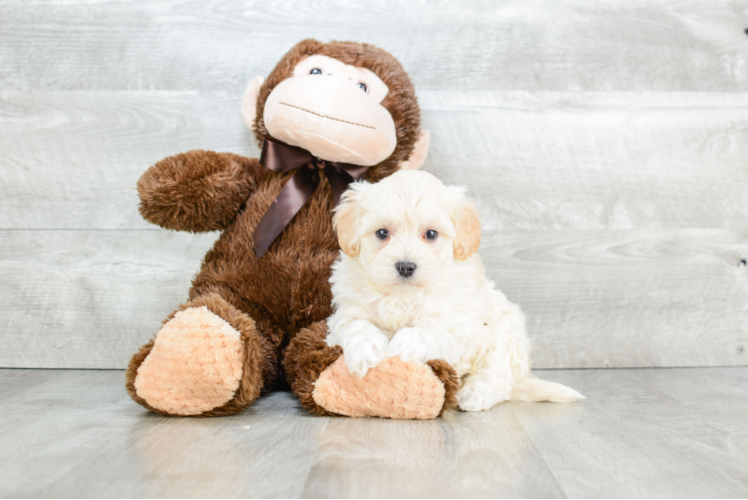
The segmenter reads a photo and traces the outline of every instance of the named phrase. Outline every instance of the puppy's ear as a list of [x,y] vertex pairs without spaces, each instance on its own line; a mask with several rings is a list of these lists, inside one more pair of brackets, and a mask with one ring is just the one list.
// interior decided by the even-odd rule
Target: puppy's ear
[[347,190],[342,194],[340,202],[335,209],[335,213],[333,217],[333,228],[337,234],[340,247],[349,257],[355,257],[359,254],[360,248],[360,237],[358,233],[358,223],[363,213],[361,206],[362,192],[371,184],[365,181],[350,184]]
[[481,241],[481,231],[480,216],[474,203],[465,196],[463,188],[450,188],[454,195],[452,219],[455,227],[456,233],[454,241],[454,257],[460,260],[464,260],[477,252]]

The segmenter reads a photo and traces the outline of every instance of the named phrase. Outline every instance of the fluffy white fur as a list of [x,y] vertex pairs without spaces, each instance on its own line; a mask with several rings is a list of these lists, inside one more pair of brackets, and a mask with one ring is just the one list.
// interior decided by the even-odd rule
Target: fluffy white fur
[[[335,312],[328,320],[329,330],[327,344],[342,346],[348,370],[361,376],[388,356],[400,356],[404,361],[442,359],[453,366],[462,384],[457,396],[460,409],[467,411],[486,410],[505,400],[571,402],[585,397],[566,386],[530,377],[529,348],[522,311],[505,297],[485,275],[481,259],[476,252],[480,243],[480,223],[476,207],[465,197],[465,188],[445,186],[431,174],[418,171],[401,171],[375,184],[364,182],[352,184],[336,210],[334,224],[343,252],[334,266],[331,280]],[[410,262],[417,266],[412,276],[403,277],[396,268],[398,262]],[[427,239],[428,230],[437,231],[436,239]],[[388,237],[381,239],[380,229],[386,229]]]

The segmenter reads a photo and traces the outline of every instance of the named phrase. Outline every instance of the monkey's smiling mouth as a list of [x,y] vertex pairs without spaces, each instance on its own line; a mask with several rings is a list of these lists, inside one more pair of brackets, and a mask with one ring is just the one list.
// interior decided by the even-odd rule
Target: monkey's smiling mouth
[[376,127],[374,127],[345,120],[328,116],[294,105],[280,101],[279,100],[279,104],[294,108],[303,111],[320,117],[337,121],[344,123],[362,127],[374,130],[376,130]]

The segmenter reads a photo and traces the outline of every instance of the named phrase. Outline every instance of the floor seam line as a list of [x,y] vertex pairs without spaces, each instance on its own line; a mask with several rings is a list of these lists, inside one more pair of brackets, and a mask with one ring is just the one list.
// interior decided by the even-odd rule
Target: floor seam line
[[539,451],[530,434],[522,423],[521,419],[519,419],[513,409],[510,405],[510,410],[515,420],[522,429],[536,453],[543,463],[544,466],[550,475],[556,485],[563,495],[563,498],[569,498],[569,496],[565,490],[560,484],[557,479],[555,475],[548,464],[545,459]]

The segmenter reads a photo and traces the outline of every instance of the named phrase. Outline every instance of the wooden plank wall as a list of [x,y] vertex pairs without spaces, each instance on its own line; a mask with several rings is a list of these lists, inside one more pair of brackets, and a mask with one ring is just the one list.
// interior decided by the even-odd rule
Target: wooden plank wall
[[165,156],[196,147],[256,156],[259,150],[238,116],[243,87],[255,74],[266,75],[283,53],[301,38],[361,40],[380,45],[399,58],[417,85],[425,126],[432,131],[432,149],[425,168],[448,182],[469,185],[483,214],[485,231],[482,253],[491,277],[528,315],[536,368],[748,365],[748,81],[748,0],[555,1],[481,0],[465,2],[261,1],[166,1],[0,0],[0,301],[0,367],[120,368],[185,296],[192,276],[216,236],[173,233],[147,225],[137,214],[136,180],[146,167]]

